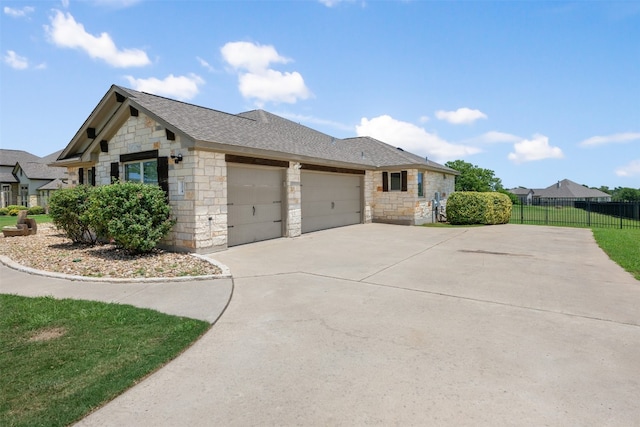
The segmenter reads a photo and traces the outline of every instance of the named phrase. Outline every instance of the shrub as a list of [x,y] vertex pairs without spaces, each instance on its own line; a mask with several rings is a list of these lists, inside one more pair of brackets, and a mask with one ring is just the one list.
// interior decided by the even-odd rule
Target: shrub
[[118,183],[94,188],[94,192],[91,196],[87,217],[92,227],[100,237],[107,237],[113,239],[116,244],[131,253],[141,253],[148,252],[155,248],[158,242],[168,233],[175,223],[170,217],[170,207],[167,202],[164,191],[159,186],[130,182]]
[[27,210],[28,208],[24,206],[18,205],[10,205],[6,207],[7,211],[7,214],[11,216],[17,216],[19,211],[23,210]]
[[49,213],[55,226],[63,230],[66,236],[76,243],[82,243],[95,244],[96,240],[96,236],[91,229],[86,214],[89,198],[95,188],[88,186],[83,185],[75,187],[57,190],[51,195],[49,209]]
[[43,207],[39,206],[34,206],[28,209],[28,215],[41,215],[45,213],[45,209]]
[[508,223],[511,215],[512,204],[510,199],[507,195],[495,192],[454,192],[449,197],[447,201],[447,220],[452,224],[462,225],[471,224],[501,224]]
[[4,216],[8,215],[9,211],[8,208],[0,208],[0,216]]

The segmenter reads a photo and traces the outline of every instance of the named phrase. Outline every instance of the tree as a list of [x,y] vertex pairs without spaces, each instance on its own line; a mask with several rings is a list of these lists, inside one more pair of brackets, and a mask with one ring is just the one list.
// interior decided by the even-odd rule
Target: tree
[[468,191],[487,192],[503,190],[501,179],[496,177],[493,170],[484,169],[462,160],[456,160],[445,163],[446,166],[456,170],[461,173],[455,179],[455,191]]
[[616,187],[612,193],[612,199],[615,201],[633,202],[640,201],[640,189],[636,189],[625,187]]

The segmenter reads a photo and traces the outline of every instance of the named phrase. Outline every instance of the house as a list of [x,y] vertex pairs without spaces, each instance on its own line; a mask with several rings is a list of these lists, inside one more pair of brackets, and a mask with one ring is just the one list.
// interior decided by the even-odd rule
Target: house
[[60,154],[62,150],[42,158],[21,150],[0,149],[0,207],[5,207],[9,205],[20,205],[28,207],[37,206],[46,207],[50,192],[65,185],[66,171],[48,166],[50,162],[54,161]]
[[454,191],[455,170],[368,137],[338,139],[262,110],[231,114],[114,85],[110,88],[60,155],[54,165],[67,168],[71,185],[81,184],[102,185],[111,183],[114,179],[139,181],[158,185],[165,190],[177,223],[161,245],[170,249],[202,253],[218,251],[231,246],[279,237],[295,237],[307,232],[354,224],[374,222],[414,225],[433,221],[436,198],[445,205],[447,195]]
[[544,189],[529,189],[521,187],[508,190],[518,196],[523,204],[532,204],[537,205],[546,202],[556,203],[560,201],[586,201],[607,202],[611,201],[611,195],[596,189],[592,189],[574,182],[568,179],[564,179]]

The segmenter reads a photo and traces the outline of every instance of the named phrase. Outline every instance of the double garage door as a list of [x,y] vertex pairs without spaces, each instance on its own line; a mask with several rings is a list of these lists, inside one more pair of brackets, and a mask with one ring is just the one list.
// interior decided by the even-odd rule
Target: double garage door
[[[284,235],[283,220],[285,213],[285,169],[274,167],[258,167],[235,164],[228,164],[227,172],[228,204],[228,246],[232,246],[280,237]],[[361,175],[330,173],[301,170],[301,179],[302,233],[361,223]]]

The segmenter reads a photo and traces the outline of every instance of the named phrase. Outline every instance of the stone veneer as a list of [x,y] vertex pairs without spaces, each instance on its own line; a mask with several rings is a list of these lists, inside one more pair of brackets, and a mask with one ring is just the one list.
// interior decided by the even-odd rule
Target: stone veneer
[[[160,245],[169,249],[201,253],[213,252],[226,249],[228,233],[227,222],[227,165],[224,153],[188,148],[178,133],[173,141],[167,140],[164,127],[141,113],[136,117],[130,117],[109,142],[107,153],[99,152],[91,158],[97,158],[96,164],[86,164],[85,169],[96,166],[96,185],[110,184],[110,164],[120,160],[120,155],[154,150],[158,150],[158,156],[163,157],[180,154],[184,157],[179,164],[169,159],[169,201],[177,223]],[[454,175],[446,176],[438,172],[424,171],[425,197],[417,197],[417,169],[408,169],[408,192],[391,191],[382,193],[382,171],[367,171],[364,176],[363,209],[363,223],[388,222],[413,225],[432,221],[432,198],[436,191],[446,195],[453,191]],[[285,237],[296,237],[302,235],[301,208],[300,163],[290,161],[286,173],[283,218],[285,222],[284,233]],[[68,168],[69,180],[73,186],[78,183],[78,167]],[[120,163],[120,177],[124,176],[124,167]]]
[[[382,180],[382,171],[376,171],[372,172],[375,188],[372,205],[373,215],[372,222],[378,222],[409,225],[419,225],[434,222],[435,218],[434,211],[434,202],[435,193],[439,192],[441,196],[440,205],[446,208],[446,196],[455,190],[455,175],[448,175],[440,172],[412,169],[407,169],[407,191],[383,191]],[[424,173],[423,183],[424,191],[424,197],[418,197],[418,173]],[[401,172],[398,170],[391,170],[387,172]]]

